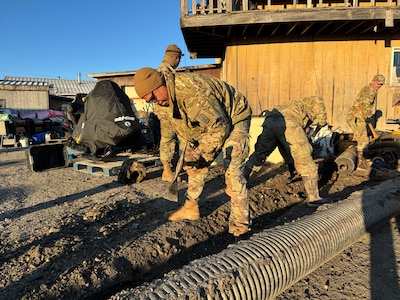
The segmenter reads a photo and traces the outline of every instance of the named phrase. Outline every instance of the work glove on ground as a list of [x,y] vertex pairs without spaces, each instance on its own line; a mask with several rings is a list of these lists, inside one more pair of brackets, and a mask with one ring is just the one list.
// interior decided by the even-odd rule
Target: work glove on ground
[[146,169],[144,165],[138,162],[133,159],[127,159],[123,164],[119,172],[118,177],[118,182],[125,184],[139,183],[140,182],[146,177]]

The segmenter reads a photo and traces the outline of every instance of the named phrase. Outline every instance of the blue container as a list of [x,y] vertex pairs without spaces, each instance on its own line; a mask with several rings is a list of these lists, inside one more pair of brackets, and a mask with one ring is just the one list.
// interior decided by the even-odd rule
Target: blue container
[[45,138],[46,134],[50,134],[52,132],[48,131],[44,131],[46,132],[36,133],[38,134],[32,134],[32,136],[31,136],[33,140],[36,144],[44,143],[45,142]]

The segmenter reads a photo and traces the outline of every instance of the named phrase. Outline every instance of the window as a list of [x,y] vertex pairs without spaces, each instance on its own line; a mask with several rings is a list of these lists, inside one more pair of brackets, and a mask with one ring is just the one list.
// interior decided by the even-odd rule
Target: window
[[0,109],[4,109],[5,108],[5,104],[6,100],[4,99],[0,99]]
[[400,47],[394,47],[392,50],[392,57],[391,62],[392,60],[390,75],[390,85],[393,86],[400,86]]

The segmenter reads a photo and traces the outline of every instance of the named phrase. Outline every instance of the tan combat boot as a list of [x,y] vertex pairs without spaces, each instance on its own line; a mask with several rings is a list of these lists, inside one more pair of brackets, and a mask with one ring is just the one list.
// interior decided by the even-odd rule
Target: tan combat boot
[[162,162],[163,166],[163,170],[161,179],[164,181],[168,182],[172,182],[173,179],[175,174],[172,172],[170,163],[166,162]]
[[306,193],[308,198],[306,202],[308,206],[312,207],[317,206],[328,203],[332,203],[329,199],[320,197],[318,187],[318,179],[313,177],[311,177],[303,176],[302,179]]
[[180,208],[176,210],[167,212],[164,214],[164,218],[170,221],[191,220],[196,220],[200,219],[200,214],[198,205],[197,200],[194,200],[186,199],[184,205]]
[[251,231],[249,225],[243,224],[238,225],[233,224],[232,225],[230,221],[229,224],[229,228],[228,232],[232,234],[235,238],[236,237],[242,236]]

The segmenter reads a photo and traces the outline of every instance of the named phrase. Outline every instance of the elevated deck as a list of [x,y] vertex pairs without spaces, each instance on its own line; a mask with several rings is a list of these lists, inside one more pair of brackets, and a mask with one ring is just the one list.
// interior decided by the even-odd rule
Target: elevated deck
[[330,40],[345,37],[349,39],[362,38],[390,39],[394,34],[400,35],[400,0],[394,1],[323,0],[262,0],[258,1],[238,0],[181,0],[181,29],[192,58],[219,58],[223,57],[225,47],[230,38],[243,39],[264,36],[270,38],[272,42],[284,39],[305,39],[311,36],[316,39]]

